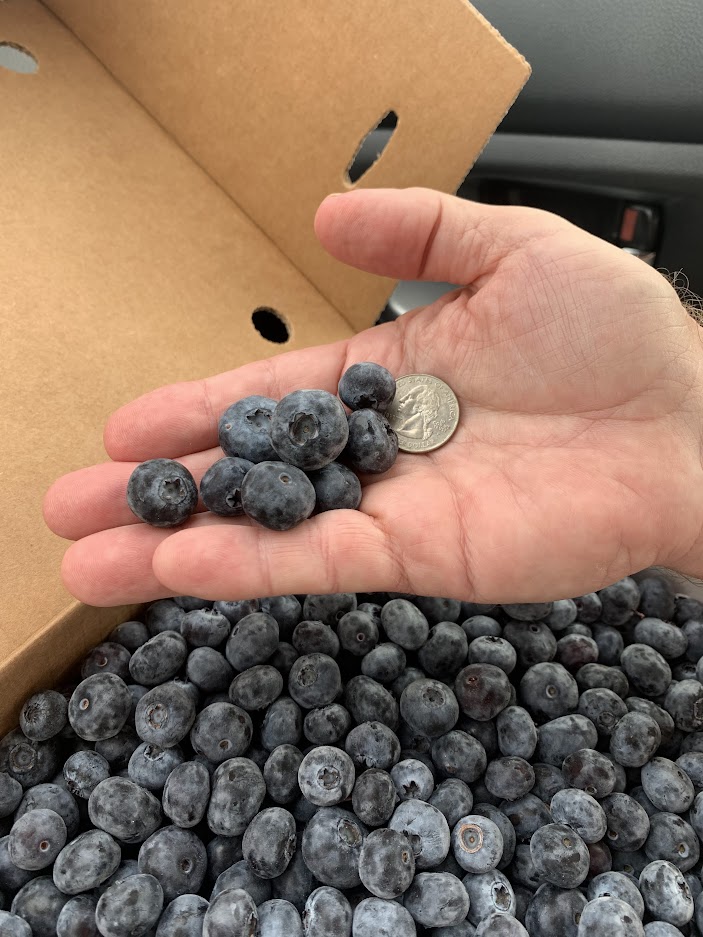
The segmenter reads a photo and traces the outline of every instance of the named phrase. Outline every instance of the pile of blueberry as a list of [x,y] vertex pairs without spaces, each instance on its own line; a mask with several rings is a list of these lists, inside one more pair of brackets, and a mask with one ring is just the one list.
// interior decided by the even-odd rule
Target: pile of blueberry
[[[252,395],[229,406],[219,420],[219,444],[225,455],[208,469],[201,481],[200,494],[206,510],[224,517],[246,515],[271,530],[289,530],[314,513],[337,509],[357,509],[361,501],[361,486],[356,473],[382,474],[392,467],[398,454],[398,437],[384,415],[395,397],[396,383],[389,371],[376,363],[364,362],[352,365],[339,380],[338,397],[324,390],[296,390],[278,401],[262,396]],[[198,487],[188,468],[171,459],[151,459],[139,465],[131,475],[127,489],[127,502],[134,515],[152,526],[170,527],[182,524],[195,512],[198,504]],[[351,410],[348,417],[343,404]]]
[[248,601],[205,601],[187,596],[154,602],[141,621],[123,622],[83,660],[80,681],[62,691],[39,692],[23,705],[19,727],[0,740],[0,937],[481,937],[692,937],[703,934],[703,895],[700,877],[703,813],[703,605],[653,576],[620,581],[596,594],[544,604],[484,606],[438,598],[384,594],[288,595]]

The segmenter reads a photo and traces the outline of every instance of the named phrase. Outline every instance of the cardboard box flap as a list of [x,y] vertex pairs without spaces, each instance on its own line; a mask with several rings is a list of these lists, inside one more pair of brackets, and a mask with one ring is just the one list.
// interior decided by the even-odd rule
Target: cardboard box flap
[[527,79],[529,66],[465,0],[324,0],[299,0],[292,4],[274,0],[201,0],[197,5],[183,0],[122,0],[108,4],[85,0],[45,1],[123,84],[270,237],[357,329],[372,325],[391,291],[394,283],[346,268],[321,250],[310,224],[317,206],[327,193],[350,187],[345,172],[363,138],[390,109],[399,117],[388,148],[357,184],[371,187],[423,185],[454,192]]
[[[62,473],[103,460],[102,428],[109,413],[135,396],[168,382],[201,378],[280,351],[343,338],[352,333],[347,323],[268,238],[117,83],[75,37],[40,4],[29,0],[0,2],[0,39],[28,48],[40,65],[36,74],[20,74],[0,67],[0,165],[3,173],[0,206],[0,425],[4,431],[0,467],[7,510],[0,531],[0,580],[4,586],[0,614],[0,662],[7,658],[68,606],[71,600],[60,583],[60,562],[66,543],[50,533],[42,520],[41,501],[49,485]],[[270,306],[282,313],[292,330],[284,346],[264,340],[251,323],[254,308]]]

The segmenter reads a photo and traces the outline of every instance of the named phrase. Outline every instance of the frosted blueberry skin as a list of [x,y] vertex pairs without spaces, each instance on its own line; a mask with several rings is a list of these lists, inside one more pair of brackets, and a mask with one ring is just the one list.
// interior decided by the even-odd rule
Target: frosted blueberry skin
[[315,490],[311,482],[301,470],[292,465],[282,462],[266,461],[254,466],[247,474],[242,485],[242,506],[245,514],[268,529],[283,531],[291,529],[310,516],[315,506]]
[[234,457],[225,457],[214,463],[205,473],[201,481],[200,492],[205,507],[210,511],[220,516],[229,517],[239,516],[244,513],[241,501],[241,488],[245,476],[254,463],[246,459]]
[[275,400],[259,395],[252,395],[234,403],[225,411],[218,423],[218,432],[219,444],[226,456],[243,458],[253,463],[276,459],[277,455],[271,443],[271,420],[276,404]]
[[155,527],[168,527],[177,526],[185,522],[195,511],[198,499],[198,489],[191,473],[178,462],[168,459],[153,459],[142,463],[134,469],[127,484],[127,502],[130,509],[139,519]]
[[308,471],[319,469],[335,460],[344,449],[348,438],[348,428],[346,414],[339,399],[324,390],[299,390],[286,395],[277,405],[271,421],[271,440],[279,458],[301,469]]
[[338,393],[343,402],[352,410],[373,409],[383,413],[387,411],[395,397],[396,389],[396,383],[390,372],[385,368],[373,362],[360,362],[349,367],[341,377],[338,387]]

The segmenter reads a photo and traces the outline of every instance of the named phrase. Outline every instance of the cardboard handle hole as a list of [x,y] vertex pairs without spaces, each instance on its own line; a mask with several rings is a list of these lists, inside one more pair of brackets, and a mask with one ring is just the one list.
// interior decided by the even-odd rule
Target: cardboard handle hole
[[398,117],[395,111],[390,110],[375,124],[362,140],[346,170],[346,182],[353,185],[378,161],[393,135],[397,127]]
[[275,343],[282,344],[288,341],[290,337],[290,329],[282,316],[274,308],[261,306],[255,309],[251,316],[253,325],[262,337],[268,341]]
[[38,61],[27,49],[15,43],[3,41],[0,41],[0,67],[21,74],[32,74],[38,71]]

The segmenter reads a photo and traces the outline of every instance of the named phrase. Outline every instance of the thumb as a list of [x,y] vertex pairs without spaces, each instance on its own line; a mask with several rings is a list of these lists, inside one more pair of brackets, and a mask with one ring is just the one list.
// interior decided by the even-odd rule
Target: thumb
[[445,281],[466,285],[494,270],[504,257],[533,239],[564,229],[569,224],[552,213],[526,207],[489,205],[470,201],[429,189],[419,187],[402,189],[360,189],[327,197],[318,208],[314,222],[315,232],[323,247],[335,258],[360,269],[395,279]]

